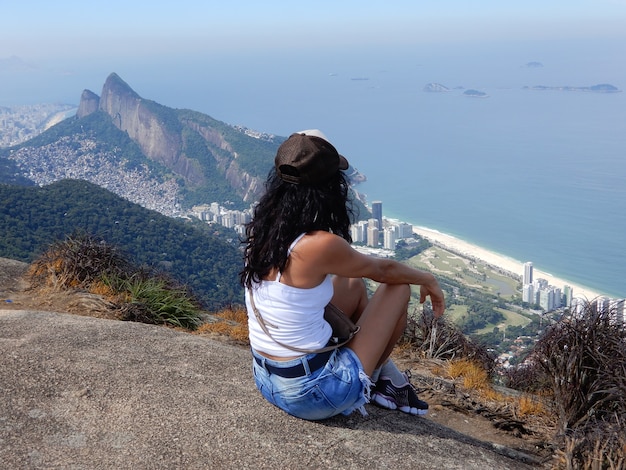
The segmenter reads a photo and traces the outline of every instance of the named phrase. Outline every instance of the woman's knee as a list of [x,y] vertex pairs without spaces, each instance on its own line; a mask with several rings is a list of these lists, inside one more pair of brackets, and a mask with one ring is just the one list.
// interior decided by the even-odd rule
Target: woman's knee
[[356,296],[363,302],[367,303],[368,297],[367,287],[365,281],[360,278],[352,278],[350,282],[351,288]]
[[401,303],[407,302],[407,305],[410,299],[411,293],[411,288],[409,284],[381,284],[376,292],[380,291],[384,295],[392,297]]

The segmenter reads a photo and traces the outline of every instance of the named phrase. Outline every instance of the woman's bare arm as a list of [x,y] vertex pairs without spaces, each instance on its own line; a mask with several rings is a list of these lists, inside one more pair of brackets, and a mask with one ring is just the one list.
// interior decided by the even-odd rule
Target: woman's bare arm
[[438,282],[431,273],[413,268],[394,260],[369,256],[361,253],[356,250],[341,237],[325,232],[313,232],[306,242],[301,245],[303,256],[305,252],[316,253],[315,262],[306,267],[321,274],[329,273],[348,278],[368,278],[380,283],[391,284],[405,284],[420,285],[420,302],[424,302],[426,297],[430,297],[434,312],[436,316],[442,315],[445,308],[444,297]]

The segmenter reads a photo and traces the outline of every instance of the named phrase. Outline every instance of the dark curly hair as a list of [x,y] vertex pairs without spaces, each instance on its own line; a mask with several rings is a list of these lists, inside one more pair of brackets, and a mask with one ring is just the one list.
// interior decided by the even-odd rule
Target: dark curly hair
[[287,264],[289,245],[302,233],[320,230],[331,232],[351,243],[350,224],[354,213],[347,180],[343,172],[339,171],[323,185],[316,186],[290,183],[283,181],[273,169],[269,174],[266,186],[266,191],[255,208],[252,221],[246,225],[246,237],[243,242],[245,246],[244,254],[245,266],[240,275],[240,281],[243,287],[251,287],[253,283],[260,282],[274,267],[283,272]]

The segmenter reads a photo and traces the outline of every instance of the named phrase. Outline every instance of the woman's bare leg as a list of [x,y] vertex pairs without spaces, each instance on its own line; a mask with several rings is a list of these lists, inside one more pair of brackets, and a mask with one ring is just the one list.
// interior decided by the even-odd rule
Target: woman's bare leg
[[388,358],[396,343],[403,333],[406,326],[408,302],[410,298],[410,286],[403,284],[395,285],[381,284],[364,309],[357,323],[361,326],[361,329],[348,345],[358,356],[366,373],[371,376],[374,369],[380,366]]
[[333,279],[334,294],[331,302],[349,316],[355,323],[359,320],[369,301],[366,286],[364,280],[360,278],[348,278],[336,276]]
[[[389,357],[398,340],[404,332],[406,325],[406,314],[410,291],[400,286],[381,286],[372,299],[372,306],[368,301],[366,288],[364,282],[360,279],[334,278],[335,293],[332,301],[345,312],[352,315],[354,320],[360,318],[361,330],[349,346],[359,357],[367,374],[373,378],[373,371],[382,366],[382,371],[387,375],[380,391],[375,388],[371,399],[378,405],[390,409],[398,409],[403,412],[413,415],[423,415],[427,412],[428,404],[420,400],[411,385],[401,386],[408,389],[402,394],[389,396],[388,389],[390,379],[392,384],[401,385],[406,381],[406,377],[398,370]],[[377,331],[376,322],[370,317],[385,317],[377,320],[383,320],[387,331],[389,326],[386,322],[393,322],[394,312],[398,319],[386,344],[381,354],[377,356],[374,341],[378,341],[376,348],[380,348],[380,344],[384,343],[384,339]],[[371,336],[372,330],[376,336],[375,340],[365,339],[360,335]],[[370,370],[371,364],[378,357],[378,361],[374,369]],[[383,305],[380,311],[374,309],[377,303]],[[394,302],[390,301],[389,296],[394,297]]]

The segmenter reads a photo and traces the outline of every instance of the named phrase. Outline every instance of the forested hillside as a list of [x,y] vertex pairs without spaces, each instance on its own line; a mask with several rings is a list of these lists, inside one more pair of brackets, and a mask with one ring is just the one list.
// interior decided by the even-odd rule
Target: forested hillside
[[238,248],[239,244],[234,233],[198,222],[171,218],[129,202],[98,186],[82,180],[64,180],[44,187],[28,187],[0,184],[0,257],[4,257],[29,262],[46,249],[50,244],[76,232],[83,232],[97,236],[123,250],[134,262],[166,271],[179,281],[189,286],[208,309],[243,301],[237,277],[242,261]]

